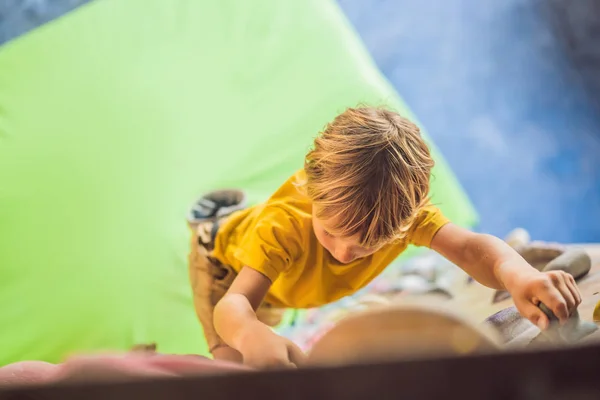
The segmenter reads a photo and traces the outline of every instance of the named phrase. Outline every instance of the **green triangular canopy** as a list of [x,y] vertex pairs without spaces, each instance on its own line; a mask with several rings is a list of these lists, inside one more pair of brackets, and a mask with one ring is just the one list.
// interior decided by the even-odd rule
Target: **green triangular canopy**
[[[204,191],[221,187],[246,188],[252,202],[263,200],[301,165],[314,136],[335,114],[358,103],[388,105],[411,117],[411,113],[375,65],[333,0],[279,1],[220,0],[208,2],[177,0],[96,0],[3,46],[0,50],[0,306],[0,365],[24,359],[59,361],[72,352],[127,348],[136,343],[157,342],[162,352],[207,354],[202,333],[194,313],[187,277],[188,230],[184,219],[189,205]],[[477,215],[445,161],[434,146],[436,162],[433,198],[457,224],[472,226]]]

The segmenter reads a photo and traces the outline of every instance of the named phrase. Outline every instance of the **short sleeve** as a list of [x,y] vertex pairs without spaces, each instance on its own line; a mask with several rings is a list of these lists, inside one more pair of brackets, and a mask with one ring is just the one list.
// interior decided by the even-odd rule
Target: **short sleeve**
[[268,205],[260,214],[244,235],[234,254],[235,258],[245,265],[263,274],[273,283],[281,274],[290,267],[299,254],[300,248],[299,244],[301,240],[300,225],[290,213],[278,207]]
[[420,211],[409,233],[409,241],[412,245],[430,247],[434,237],[441,227],[450,222],[438,208],[432,205],[428,205]]

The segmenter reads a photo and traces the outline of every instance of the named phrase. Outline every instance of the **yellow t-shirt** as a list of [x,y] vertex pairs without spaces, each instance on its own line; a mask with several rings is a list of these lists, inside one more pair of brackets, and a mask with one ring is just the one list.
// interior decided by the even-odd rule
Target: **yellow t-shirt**
[[302,194],[294,184],[304,177],[304,170],[300,170],[286,181],[265,203],[234,213],[218,230],[213,255],[222,262],[232,266],[238,273],[244,265],[252,268],[268,277],[273,283],[265,300],[277,307],[306,308],[324,305],[351,294],[364,287],[376,277],[411,244],[428,247],[437,231],[448,221],[438,208],[429,205],[420,213],[407,238],[403,241],[387,245],[375,253],[347,264],[340,263],[320,244],[314,233],[312,223],[312,204],[309,198]]

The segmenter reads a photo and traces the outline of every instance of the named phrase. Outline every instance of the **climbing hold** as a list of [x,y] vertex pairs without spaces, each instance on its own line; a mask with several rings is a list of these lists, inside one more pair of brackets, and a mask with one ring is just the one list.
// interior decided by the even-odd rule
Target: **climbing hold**
[[522,228],[516,228],[507,235],[504,240],[509,245],[514,248],[524,246],[528,244],[532,240],[528,231]]
[[600,322],[600,300],[596,305],[593,312],[593,321],[596,322]]
[[565,324],[561,326],[558,319],[548,307],[540,303],[539,307],[546,315],[550,322],[548,328],[540,333],[543,335],[553,343],[573,343],[578,341],[599,329],[595,324],[585,321],[580,318],[577,310],[572,314]]
[[577,248],[571,248],[566,251],[551,261],[543,268],[543,272],[558,270],[564,271],[572,275],[576,280],[588,274],[591,268],[591,259],[585,250]]

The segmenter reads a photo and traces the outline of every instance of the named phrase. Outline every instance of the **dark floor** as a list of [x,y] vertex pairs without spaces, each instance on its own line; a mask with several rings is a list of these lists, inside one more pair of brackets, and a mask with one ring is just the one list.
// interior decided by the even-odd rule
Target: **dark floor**
[[360,34],[378,65],[411,107],[439,146],[469,194],[481,216],[481,230],[502,236],[516,226],[526,227],[535,239],[571,242],[600,241],[600,113],[593,105],[572,65],[554,36],[546,17],[548,9],[537,0],[437,0],[426,2],[411,0],[338,0],[343,9]]
[[[437,0],[426,2],[411,0],[338,0],[343,9],[360,34],[378,65],[419,117],[452,166],[481,215],[481,230],[501,236],[517,226],[527,227],[535,239],[569,242],[600,241],[600,112],[593,106],[582,80],[552,34],[546,17],[544,5],[562,4],[564,10],[556,14],[570,18],[572,27],[578,28],[570,42],[594,30],[589,11],[580,4],[598,8],[596,0]],[[0,0],[0,44],[8,40],[89,0]],[[584,69],[588,76],[600,73],[600,65],[592,63],[585,47],[577,49],[580,57],[588,61]]]

